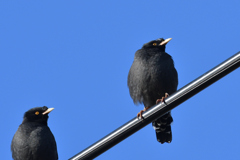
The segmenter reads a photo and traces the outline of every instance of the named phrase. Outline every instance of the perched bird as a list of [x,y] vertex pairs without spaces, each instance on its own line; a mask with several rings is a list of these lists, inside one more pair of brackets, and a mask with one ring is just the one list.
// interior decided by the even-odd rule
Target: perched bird
[[48,116],[48,114],[55,108],[48,108],[45,106],[41,107],[32,108],[26,112],[25,112],[22,123],[19,127],[14,136],[12,140],[11,146],[12,156],[14,160],[57,160],[58,158],[57,148],[55,139],[50,129],[47,124]]
[[[142,118],[142,113],[157,103],[163,102],[166,97],[171,94],[177,90],[178,80],[178,75],[176,69],[175,69],[173,60],[171,56],[165,52],[166,44],[173,38],[165,39],[161,38],[156,40],[151,41],[143,45],[142,48],[136,51],[133,63],[130,69],[128,76],[128,84],[130,95],[133,100],[135,104],[142,103],[145,105],[144,110],[141,110],[136,116]],[[170,111],[160,118],[153,122],[152,124],[156,132],[156,136],[158,141],[163,144],[165,142],[171,143],[172,139],[171,124],[173,120]]]

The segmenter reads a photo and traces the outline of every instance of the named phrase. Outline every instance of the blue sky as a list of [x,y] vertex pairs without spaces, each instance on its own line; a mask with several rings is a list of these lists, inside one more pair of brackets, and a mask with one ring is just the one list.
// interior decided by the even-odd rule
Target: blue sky
[[[179,89],[185,85],[239,51],[240,23],[240,1],[235,0],[229,1],[185,1],[158,0],[146,1],[125,1],[117,2],[108,0],[98,1],[24,1],[0,1],[0,82],[1,130],[0,134],[1,140],[1,159],[11,159],[10,145],[13,136],[21,122],[24,112],[31,108],[45,105],[56,109],[50,113],[49,125],[56,139],[60,160],[68,159],[133,118],[144,106],[135,106],[130,97],[127,86],[127,76],[136,50],[140,49],[144,43],[159,38],[174,38],[167,45],[166,52],[173,56],[179,76]],[[161,144],[156,141],[155,132],[150,124],[95,159],[99,160],[112,159],[116,160],[173,159],[197,160],[208,159],[239,159],[240,140],[239,136],[240,128],[239,84],[240,70],[239,68],[171,111],[175,122],[172,124],[173,140],[171,144]]]

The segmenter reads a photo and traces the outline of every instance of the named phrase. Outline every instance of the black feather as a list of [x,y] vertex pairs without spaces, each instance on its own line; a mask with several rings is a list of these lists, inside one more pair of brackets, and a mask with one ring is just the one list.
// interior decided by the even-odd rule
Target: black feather
[[[156,40],[148,42],[149,43],[144,44],[142,48],[136,51],[133,63],[130,69],[128,76],[128,84],[130,95],[133,100],[135,104],[143,103],[145,107],[150,107],[156,104],[156,100],[161,98],[165,96],[165,93],[171,94],[177,90],[178,80],[178,75],[176,69],[175,69],[173,60],[171,56],[165,52],[165,45],[158,45],[165,40],[161,38]],[[162,117],[157,120],[153,124],[154,128],[155,128],[158,141],[162,143],[167,142],[171,142],[172,140],[171,126],[170,125],[173,120],[171,116],[170,112],[166,114],[167,118]]]
[[12,140],[11,146],[12,156],[14,160],[57,160],[58,158],[57,148],[55,139],[50,129],[47,124],[48,117],[48,113],[43,115],[41,114],[46,111],[48,108],[44,106],[45,107],[39,107],[33,108],[26,112],[24,115],[23,121],[16,132]]

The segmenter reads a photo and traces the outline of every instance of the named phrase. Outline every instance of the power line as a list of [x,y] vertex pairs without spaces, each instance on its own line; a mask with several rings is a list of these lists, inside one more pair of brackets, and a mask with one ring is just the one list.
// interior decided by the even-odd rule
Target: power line
[[114,131],[98,141],[69,159],[70,160],[83,160],[88,159],[86,160],[92,159],[98,156],[120,142],[131,135],[147,125],[156,119],[159,118],[167,112],[171,110],[180,104],[193,96],[215,82],[234,70],[240,67],[240,51],[234,55],[201,76],[180,89],[176,92],[165,99],[166,103],[162,103],[154,106],[150,108],[150,109],[143,113],[144,120],[140,120],[136,117],[131,120]]

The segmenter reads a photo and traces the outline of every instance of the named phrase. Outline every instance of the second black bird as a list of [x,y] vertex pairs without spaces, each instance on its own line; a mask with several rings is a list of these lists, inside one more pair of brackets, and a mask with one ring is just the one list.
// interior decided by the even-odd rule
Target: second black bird
[[[178,80],[178,75],[176,69],[175,69],[173,60],[171,56],[165,52],[165,47],[167,43],[172,39],[170,38],[165,40],[162,38],[155,40],[151,41],[143,45],[141,49],[138,50],[135,54],[134,60],[129,72],[128,77],[128,85],[130,94],[135,104],[139,103],[143,103],[146,108],[138,113],[138,117],[142,117],[142,112],[146,111],[150,107],[161,101],[165,101],[163,99],[177,90]],[[172,140],[171,124],[173,120],[170,111],[160,118],[153,122],[152,124],[156,132],[157,140],[161,143],[168,142],[169,144]]]
[[48,108],[46,106],[42,107],[39,107],[33,108],[27,111],[24,115],[23,121],[16,132],[12,140],[11,146],[12,156],[14,160],[57,160],[58,158],[57,148],[55,139],[50,129],[47,124],[48,116],[48,114],[54,109],[52,108]]

